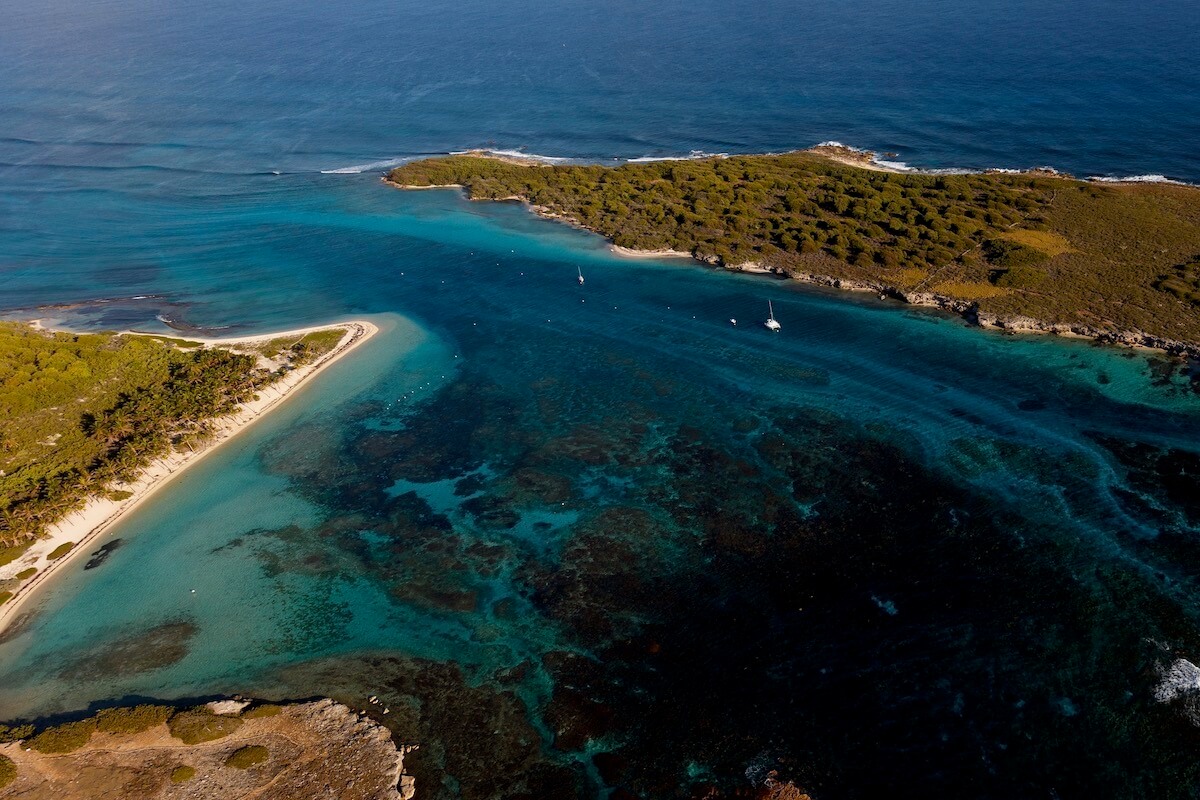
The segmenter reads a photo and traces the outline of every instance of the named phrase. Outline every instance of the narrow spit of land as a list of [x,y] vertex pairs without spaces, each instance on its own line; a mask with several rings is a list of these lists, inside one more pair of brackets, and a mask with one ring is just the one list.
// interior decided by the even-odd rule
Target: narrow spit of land
[[0,376],[12,389],[0,395],[0,436],[6,445],[0,471],[0,530],[5,546],[0,549],[0,632],[13,621],[24,604],[71,560],[90,550],[123,519],[184,470],[283,403],[312,378],[368,340],[379,329],[370,322],[357,321],[233,339],[182,339],[144,334],[79,334],[46,331],[15,324],[0,324]]
[[877,293],[912,303],[947,308],[980,325],[1019,331],[1061,333],[1200,356],[1200,188],[1166,183],[1107,183],[1079,180],[1047,170],[939,175],[883,170],[866,154],[842,148],[821,147],[792,153],[623,164],[619,166],[553,164],[474,153],[412,162],[390,171],[384,180],[401,188],[458,187],[472,200],[521,200],[542,216],[571,223],[609,238],[618,254],[685,255],[731,269],[769,272],[803,281]]

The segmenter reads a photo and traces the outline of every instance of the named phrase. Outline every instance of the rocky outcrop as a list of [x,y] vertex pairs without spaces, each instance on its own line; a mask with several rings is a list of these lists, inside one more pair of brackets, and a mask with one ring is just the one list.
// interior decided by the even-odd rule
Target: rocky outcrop
[[[172,736],[167,724],[161,723],[138,733],[95,732],[83,746],[65,753],[41,753],[17,742],[0,747],[0,753],[15,762],[16,779],[0,791],[0,798],[39,798],[43,800],[81,800],[98,797],[135,797],[150,800],[326,800],[411,800],[415,793],[414,779],[404,771],[404,756],[411,748],[395,746],[386,727],[329,699],[300,704],[239,709],[240,702],[209,705],[208,710],[232,711],[225,716],[240,716],[241,724],[223,737],[190,745]],[[266,760],[240,769],[230,755],[251,747],[266,749]]]

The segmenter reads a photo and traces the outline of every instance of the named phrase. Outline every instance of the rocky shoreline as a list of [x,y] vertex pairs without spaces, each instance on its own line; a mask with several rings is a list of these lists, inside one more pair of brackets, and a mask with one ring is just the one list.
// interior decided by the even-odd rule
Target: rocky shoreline
[[[908,292],[882,282],[862,281],[794,271],[780,271],[753,264],[752,272],[770,272],[792,280],[847,291],[868,292],[915,306],[936,308],[958,315],[970,324],[980,328],[1016,334],[1044,334],[1087,339],[1106,344],[1156,350],[1174,356],[1185,358],[1200,358],[1200,345],[1161,337],[1135,330],[1107,330],[1083,324],[1053,323],[1026,316],[1004,316],[981,311],[976,303],[931,292]],[[728,266],[704,259],[700,260],[735,271],[742,271],[743,265]]]
[[68,723],[16,742],[0,745],[0,758],[9,763],[9,782],[0,786],[0,798],[36,797],[48,800],[82,800],[97,797],[134,797],[156,800],[184,798],[191,800],[294,800],[298,798],[338,798],[342,800],[412,800],[416,791],[413,777],[405,771],[404,756],[414,748],[395,745],[387,728],[366,715],[328,699],[284,705],[263,704],[237,699],[209,703],[192,709],[146,706],[104,710],[88,720]]

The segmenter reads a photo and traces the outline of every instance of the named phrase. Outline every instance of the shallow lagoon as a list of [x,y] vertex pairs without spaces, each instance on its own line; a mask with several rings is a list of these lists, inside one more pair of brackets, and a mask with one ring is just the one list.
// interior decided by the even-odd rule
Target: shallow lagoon
[[[278,412],[211,457],[115,532],[122,544],[91,571],[75,564],[30,621],[0,647],[0,701],[9,716],[53,714],[130,696],[172,698],[238,692],[284,698],[327,694],[359,704],[378,693],[399,736],[427,743],[416,762],[425,785],[470,798],[513,792],[594,793],[604,784],[662,796],[709,782],[734,789],[752,772],[778,769],[829,796],[868,796],[899,779],[958,793],[1120,785],[1176,795],[1194,778],[1182,755],[1192,727],[1181,710],[1152,702],[1160,666],[1198,651],[1194,576],[1200,396],[1187,368],[1151,355],[1074,341],[983,333],[945,315],[688,264],[615,259],[595,237],[533,218],[517,206],[470,204],[453,192],[395,193],[365,178],[278,197],[257,221],[269,234],[244,244],[243,262],[264,264],[284,245],[291,256],[273,291],[262,281],[212,281],[213,265],[178,266],[176,296],[220,296],[220,305],[152,298],[56,310],[61,322],[78,325],[152,324],[157,313],[187,324],[269,326],[370,312],[385,331]],[[776,336],[760,326],[768,297],[785,328]],[[249,222],[231,214],[227,241]]]
[[[34,313],[81,328],[153,327],[158,316],[207,329],[268,330],[369,314],[387,330],[288,405],[213,455],[114,534],[122,542],[89,571],[77,563],[23,629],[0,645],[0,717],[55,714],[132,695],[171,698],[237,691],[283,698],[327,693],[358,705],[378,693],[398,737],[424,743],[414,761],[425,797],[594,796],[701,794],[708,781],[735,792],[775,768],[826,797],[926,796],[1192,796],[1197,732],[1184,705],[1153,702],[1160,666],[1199,655],[1196,594],[1200,410],[1192,375],[1156,357],[1065,341],[988,335],[936,314],[683,264],[614,261],[597,239],[532,218],[518,207],[470,205],[451,193],[398,194],[370,174],[399,157],[484,146],[599,159],[788,149],[834,138],[929,167],[1053,165],[1083,174],[1161,173],[1195,182],[1200,72],[1187,69],[1200,27],[1196,3],[989,2],[796,4],[763,0],[732,15],[725,3],[408,4],[395,2],[163,4],[124,0],[82,6],[1,2],[0,309],[83,303]],[[770,297],[785,328],[777,337],[758,326]]]

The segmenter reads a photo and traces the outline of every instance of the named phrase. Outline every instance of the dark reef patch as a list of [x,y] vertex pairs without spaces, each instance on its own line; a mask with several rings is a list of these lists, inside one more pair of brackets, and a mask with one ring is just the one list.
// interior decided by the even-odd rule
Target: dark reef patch
[[181,619],[161,623],[142,632],[113,641],[65,662],[57,670],[61,677],[72,680],[97,680],[116,675],[125,675],[147,672],[166,667],[181,661],[189,652],[189,645],[199,629],[191,620]]
[[123,544],[123,540],[119,538],[108,541],[90,555],[89,559],[85,564],[83,570],[90,570],[100,566],[108,559],[115,550]]
[[[295,478],[298,490],[328,513],[317,529],[271,531],[271,570],[359,575],[379,584],[400,614],[421,613],[448,661],[396,651],[327,657],[285,670],[279,678],[293,694],[330,693],[352,703],[376,693],[392,711],[383,719],[401,740],[422,743],[414,761],[422,788],[436,798],[632,797],[748,797],[763,790],[767,774],[805,786],[819,798],[1070,796],[1188,797],[1200,774],[1179,715],[1151,700],[1164,641],[1186,653],[1200,647],[1195,622],[1162,590],[1162,577],[1131,568],[1109,544],[1084,537],[1062,503],[1081,517],[1097,513],[1105,470],[1082,450],[1053,453],[956,404],[946,414],[962,431],[934,461],[911,434],[873,419],[860,420],[795,403],[757,407],[738,394],[719,397],[665,368],[652,380],[629,361],[599,356],[574,361],[589,377],[538,374],[540,361],[511,376],[470,365],[398,431],[364,430],[323,454],[321,478]],[[1169,562],[1192,561],[1197,468],[1191,455],[1099,440],[1130,475],[1123,504],[1137,520],[1171,520],[1174,532],[1149,543],[1117,540]],[[1017,476],[1044,491],[1008,494],[993,489],[997,476]],[[1025,395],[1021,411],[1045,411],[1051,401]],[[400,480],[405,492],[379,492]]]

